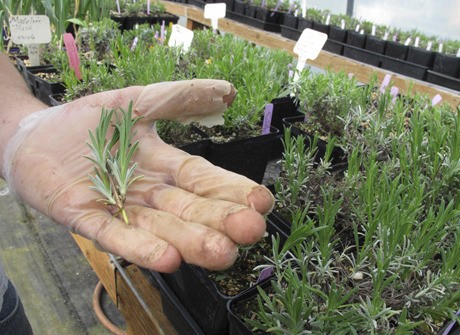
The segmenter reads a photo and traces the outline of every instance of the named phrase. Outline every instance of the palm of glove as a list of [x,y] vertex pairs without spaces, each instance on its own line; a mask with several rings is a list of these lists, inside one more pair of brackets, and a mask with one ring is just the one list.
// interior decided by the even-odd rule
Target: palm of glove
[[[9,166],[8,180],[14,191],[27,203],[78,233],[92,240],[104,249],[141,266],[159,271],[175,271],[182,260],[212,269],[222,269],[231,265],[237,256],[237,244],[255,243],[265,232],[265,222],[262,215],[272,207],[273,199],[269,191],[246,178],[216,167],[200,157],[190,155],[166,144],[159,138],[152,126],[153,121],[161,119],[174,119],[184,122],[212,119],[214,122],[233,100],[235,93],[232,86],[225,81],[211,80],[194,80],[157,84],[101,93],[80,99],[71,103],[39,112],[23,122],[22,127],[8,146]],[[92,184],[88,177],[93,170],[93,163],[85,158],[90,151],[86,143],[89,139],[88,130],[93,130],[98,124],[102,107],[113,109],[127,109],[131,100],[134,105],[134,114],[144,116],[135,126],[136,138],[140,147],[133,158],[139,165],[137,170],[143,177],[131,185],[126,198],[125,207],[131,223],[130,227],[115,217],[115,210],[97,201],[102,196],[90,188]]]

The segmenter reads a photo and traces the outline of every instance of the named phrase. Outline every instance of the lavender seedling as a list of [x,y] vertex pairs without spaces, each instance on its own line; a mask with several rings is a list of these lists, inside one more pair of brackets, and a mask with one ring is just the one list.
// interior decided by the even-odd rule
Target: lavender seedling
[[[132,103],[130,103],[127,111],[121,110],[121,120],[115,113],[116,123],[113,124],[114,130],[111,138],[107,140],[109,129],[112,125],[111,121],[116,110],[109,111],[103,108],[99,123],[94,132],[89,129],[90,141],[86,141],[92,152],[92,156],[84,156],[95,164],[94,171],[94,175],[89,175],[90,180],[95,184],[90,188],[97,191],[104,196],[97,201],[107,205],[116,206],[118,210],[117,213],[125,223],[129,225],[129,220],[124,207],[128,186],[143,176],[134,176],[134,172],[139,163],[130,161],[138,148],[138,141],[132,143],[133,134],[132,129],[141,117],[132,118]],[[116,144],[118,147],[112,155],[112,152]]]

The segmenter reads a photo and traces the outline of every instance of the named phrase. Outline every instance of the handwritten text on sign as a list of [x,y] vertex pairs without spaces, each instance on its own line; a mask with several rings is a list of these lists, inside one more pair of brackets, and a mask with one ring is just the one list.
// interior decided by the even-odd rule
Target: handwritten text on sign
[[295,45],[293,51],[302,59],[308,59],[312,60],[316,59],[323,47],[328,37],[327,34],[307,28],[302,33],[299,39]]
[[49,43],[51,40],[51,36],[50,23],[49,18],[45,15],[18,15],[16,16],[11,16],[9,20],[12,39],[14,43],[19,44],[34,44]]

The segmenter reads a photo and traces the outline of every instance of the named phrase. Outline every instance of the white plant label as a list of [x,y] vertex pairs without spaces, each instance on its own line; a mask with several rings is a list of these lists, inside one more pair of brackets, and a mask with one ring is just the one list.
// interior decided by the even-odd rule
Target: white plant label
[[306,18],[307,7],[307,3],[306,0],[302,0],[301,7],[302,14],[302,18]]
[[420,39],[418,36],[415,38],[414,45],[415,47],[419,47]]
[[11,16],[9,20],[11,35],[13,42],[17,44],[22,44],[27,46],[30,63],[31,66],[38,66],[40,63],[39,48],[39,44],[44,43],[49,43],[51,40],[50,19],[45,15],[17,15],[15,16]]
[[331,15],[329,13],[326,18],[325,24],[328,25],[330,24]]
[[456,55],[458,57],[460,57],[460,48],[459,48]]
[[224,18],[226,15],[226,3],[212,3],[210,4],[206,4],[204,10],[204,18],[209,19],[210,19],[212,24],[212,28],[216,30],[218,29],[218,19],[220,18]]
[[298,75],[303,69],[308,58],[312,60],[316,59],[323,47],[328,37],[327,34],[308,28],[302,32],[302,33],[294,47],[293,51],[298,55],[297,71],[294,80],[298,79]]
[[371,34],[373,36],[375,36],[376,32],[376,28],[375,24],[373,24]]
[[383,40],[387,41],[386,40],[388,39],[389,33],[387,32],[386,31],[383,37]]
[[45,15],[17,15],[15,16],[11,16],[9,20],[11,35],[13,42],[17,44],[25,44],[23,45],[34,44],[49,43],[51,40],[51,36],[50,23],[49,18]]
[[427,51],[431,51],[432,46],[432,42],[430,40],[427,44],[427,48],[426,49]]
[[172,29],[168,44],[168,46],[173,47],[182,47],[183,52],[184,51],[188,51],[191,45],[194,35],[193,31],[179,25],[175,24],[172,27]]
[[360,24],[357,24],[355,30],[357,32],[359,32],[360,28]]
[[409,37],[408,37],[404,44],[405,46],[409,46],[411,42],[411,38]]
[[341,29],[345,29],[345,21],[343,18],[341,21]]
[[443,43],[439,43],[438,50],[439,53],[442,53],[443,51]]

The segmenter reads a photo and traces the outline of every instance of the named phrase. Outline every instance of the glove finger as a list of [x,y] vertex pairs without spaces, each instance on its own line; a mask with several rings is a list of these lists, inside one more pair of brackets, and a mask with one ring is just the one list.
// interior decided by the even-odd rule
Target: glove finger
[[175,120],[185,124],[190,123],[194,121],[210,125],[223,124],[223,119],[222,115],[229,105],[233,102],[236,92],[235,88],[228,82],[223,80],[203,79],[193,79],[180,81],[156,83],[144,87],[135,101],[134,106],[134,114],[145,116],[144,122],[149,122],[157,120]]
[[227,268],[233,264],[237,256],[237,246],[233,241],[223,234],[213,229],[197,223],[185,221],[172,214],[158,210],[151,209],[143,206],[130,206],[126,208],[132,224],[137,228],[147,231],[174,246],[179,252],[184,260],[189,263],[204,267],[211,270],[221,270]]
[[114,217],[107,211],[97,210],[95,211],[85,211],[72,226],[74,232],[91,240],[102,249],[115,255],[120,256],[130,262],[149,269],[160,272],[171,272],[176,271],[179,267],[181,262],[181,258],[180,254],[176,248],[167,242],[148,231],[127,224]]
[[256,209],[260,213],[265,214],[271,210],[274,204],[274,197],[268,189],[243,176],[215,166],[208,161],[201,157],[191,155],[179,149],[170,146],[161,141],[157,135],[145,129],[140,129],[139,132],[140,137],[139,152],[135,158],[138,162],[143,171],[158,171],[168,175],[170,180],[169,184],[173,185],[203,197],[224,200]]
[[141,183],[134,183],[130,189],[128,202],[170,213],[179,218],[185,221],[198,223],[206,226],[223,233],[239,244],[252,244],[260,240],[263,236],[266,229],[266,225],[264,217],[259,213],[253,209],[237,203],[228,201],[204,197],[170,185],[159,183],[149,183],[146,179]]

